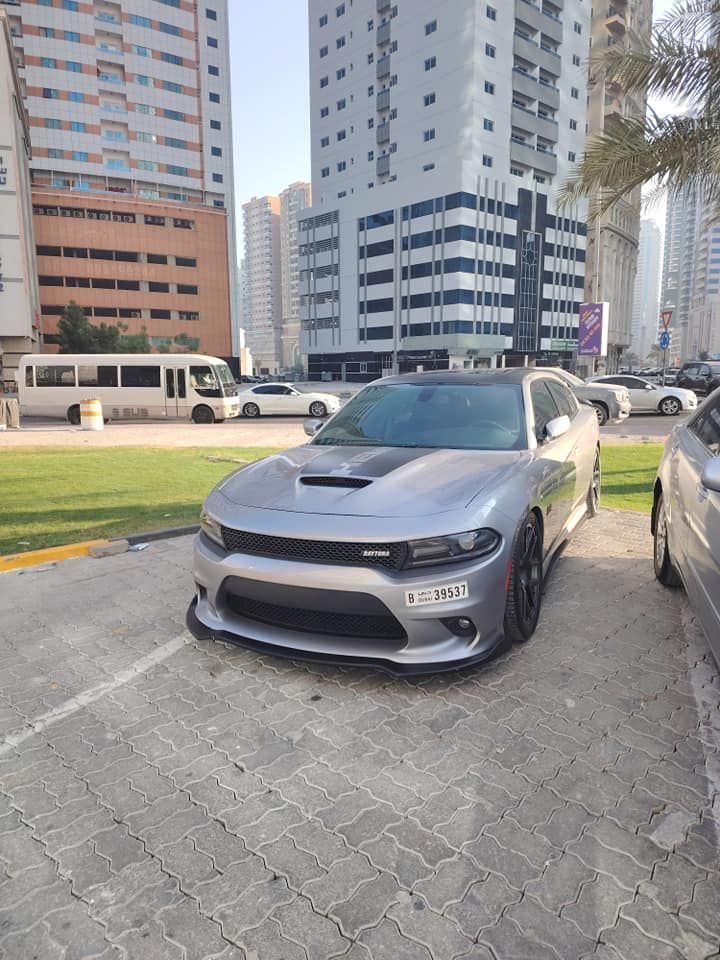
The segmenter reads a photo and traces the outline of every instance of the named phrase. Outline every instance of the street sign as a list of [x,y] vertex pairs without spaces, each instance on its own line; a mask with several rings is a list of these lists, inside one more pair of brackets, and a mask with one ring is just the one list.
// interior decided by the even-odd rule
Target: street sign
[[660,315],[663,327],[663,330],[667,331],[669,327],[672,317],[673,313],[673,309],[666,309],[662,310]]
[[666,330],[661,333],[659,340],[659,345],[661,349],[665,350],[669,348],[670,344],[670,335]]

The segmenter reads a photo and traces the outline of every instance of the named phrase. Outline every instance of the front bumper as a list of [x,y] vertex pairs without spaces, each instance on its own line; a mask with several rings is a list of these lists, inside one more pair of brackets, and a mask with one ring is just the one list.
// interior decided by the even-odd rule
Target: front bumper
[[[193,564],[196,593],[187,614],[188,629],[199,639],[217,638],[295,658],[373,665],[395,675],[424,674],[453,669],[489,659],[508,646],[504,636],[505,586],[509,548],[505,543],[489,558],[427,570],[396,573],[369,567],[326,565],[225,552],[201,533],[196,537]],[[410,609],[406,605],[406,591],[452,584],[467,580],[468,597]],[[467,617],[473,627],[461,631],[455,620]]]

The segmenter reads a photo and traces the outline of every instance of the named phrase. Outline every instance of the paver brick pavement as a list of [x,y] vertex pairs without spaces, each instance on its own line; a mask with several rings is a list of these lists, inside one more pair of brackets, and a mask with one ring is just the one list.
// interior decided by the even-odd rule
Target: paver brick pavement
[[368,669],[297,664],[224,644],[193,641],[183,629],[190,591],[190,539],[154,543],[145,552],[74,561],[0,577],[0,960],[386,960],[643,960],[720,958],[720,677],[681,594],[665,591],[654,582],[646,519],[608,511],[582,529],[556,564],[536,638],[481,669],[400,681]]

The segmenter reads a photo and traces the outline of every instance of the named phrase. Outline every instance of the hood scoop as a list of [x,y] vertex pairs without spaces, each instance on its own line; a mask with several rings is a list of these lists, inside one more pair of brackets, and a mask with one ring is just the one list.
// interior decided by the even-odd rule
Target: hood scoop
[[300,478],[300,482],[304,485],[308,486],[327,487],[350,488],[354,489],[366,487],[372,483],[371,479],[357,477],[336,475],[337,476],[305,476]]

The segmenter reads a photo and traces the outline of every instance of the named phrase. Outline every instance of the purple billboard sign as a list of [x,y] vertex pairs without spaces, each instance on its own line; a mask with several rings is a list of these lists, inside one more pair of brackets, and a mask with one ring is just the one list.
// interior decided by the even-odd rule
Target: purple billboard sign
[[578,337],[578,355],[584,356],[603,357],[607,354],[608,324],[608,302],[599,302],[597,303],[584,303],[580,305]]

